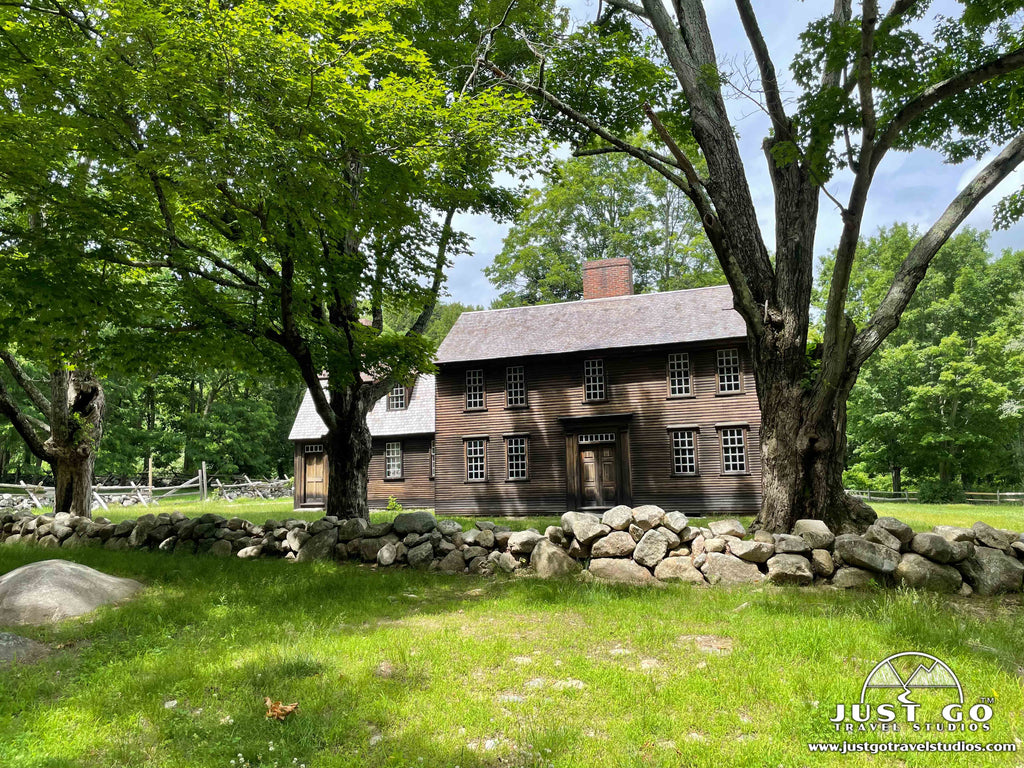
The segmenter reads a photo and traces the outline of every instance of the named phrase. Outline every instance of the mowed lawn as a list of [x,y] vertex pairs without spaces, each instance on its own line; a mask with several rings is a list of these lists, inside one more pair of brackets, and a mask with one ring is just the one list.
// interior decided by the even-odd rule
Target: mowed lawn
[[[148,584],[147,592],[131,603],[51,628],[16,629],[58,649],[42,663],[0,669],[0,765],[5,768],[75,766],[211,767],[241,765],[283,766],[657,766],[1024,765],[1024,754],[811,755],[806,743],[839,740],[829,721],[838,702],[857,702],[864,679],[877,662],[896,651],[923,651],[943,659],[961,677],[967,702],[994,695],[992,731],[961,736],[967,741],[1019,742],[1024,735],[1024,614],[1021,597],[949,599],[898,591],[844,593],[826,588],[697,588],[681,585],[644,589],[520,578],[453,577],[343,563],[292,563],[91,550],[59,551],[0,546],[0,573],[54,554]],[[283,723],[265,718],[263,697],[300,705]],[[942,522],[965,525],[978,517],[1002,526],[984,507],[947,515]],[[936,509],[901,507],[903,520],[940,514]],[[245,515],[287,516],[247,510]]]

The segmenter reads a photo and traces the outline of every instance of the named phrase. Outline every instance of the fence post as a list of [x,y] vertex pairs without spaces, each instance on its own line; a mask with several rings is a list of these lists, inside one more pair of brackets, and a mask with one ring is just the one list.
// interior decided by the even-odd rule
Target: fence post
[[871,491],[869,488],[867,491],[867,501],[871,501]]
[[148,488],[150,497],[153,498],[153,491],[154,487],[153,478],[153,456],[150,452],[148,459]]
[[201,462],[200,475],[200,502],[207,502],[207,470],[206,461]]
[[996,495],[996,502],[998,506],[1001,503],[1000,498],[1000,492],[997,488]]
[[21,479],[20,483],[27,493],[32,501],[36,508],[42,508],[42,505],[39,500],[32,491],[28,487],[25,482]]

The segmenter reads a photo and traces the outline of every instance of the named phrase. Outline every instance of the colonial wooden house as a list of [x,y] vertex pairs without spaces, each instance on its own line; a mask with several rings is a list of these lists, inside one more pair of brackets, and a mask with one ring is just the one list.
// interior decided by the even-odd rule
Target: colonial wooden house
[[[651,503],[688,512],[755,512],[760,502],[759,407],[742,323],[727,286],[638,295],[632,293],[632,268],[628,258],[586,263],[583,301],[464,313],[438,349],[436,378],[420,377],[411,392],[398,389],[375,406],[369,420],[375,447],[369,491],[371,506],[382,506],[393,495],[405,506],[433,506],[439,514],[557,514],[569,509],[600,510],[619,504]],[[310,485],[310,467],[324,466],[315,456],[323,430],[307,396],[296,424],[296,506],[322,500],[323,470]]]

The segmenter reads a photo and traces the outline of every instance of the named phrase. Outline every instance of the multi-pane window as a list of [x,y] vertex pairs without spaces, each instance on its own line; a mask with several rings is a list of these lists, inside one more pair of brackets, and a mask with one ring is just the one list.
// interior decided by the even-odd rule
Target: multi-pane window
[[402,410],[406,408],[406,404],[407,394],[405,386],[400,385],[394,387],[388,396],[388,410]]
[[724,473],[746,473],[745,437],[743,428],[723,428],[720,435],[722,450]]
[[433,479],[436,473],[436,441],[432,439],[430,447],[430,478]]
[[584,393],[586,401],[599,401],[605,399],[605,381],[603,360],[599,359],[593,359],[584,361]]
[[528,475],[528,438],[523,436],[506,437],[507,475],[508,480],[526,479]]
[[741,372],[739,354],[737,348],[718,350],[717,355],[718,384],[720,393],[740,392],[742,388],[741,381]]
[[485,406],[485,401],[484,378],[482,369],[472,369],[466,371],[466,409],[483,409]]
[[325,447],[321,444],[309,444],[304,446],[304,453],[323,453]]
[[689,357],[687,353],[674,353],[669,355],[668,361],[669,383],[669,396],[687,396],[691,394],[691,383]]
[[396,479],[403,477],[402,454],[402,446],[401,442],[387,442],[385,446],[385,478],[390,479]]
[[486,478],[486,465],[485,440],[481,439],[473,439],[465,441],[466,475],[467,481],[484,481]]
[[696,448],[693,430],[672,431],[673,471],[675,475],[689,475],[696,474],[697,469],[696,458]]
[[508,366],[506,369],[506,407],[523,407],[527,405],[527,399],[524,366]]
[[579,444],[611,443],[616,442],[616,437],[614,433],[596,433],[592,434],[580,434],[578,437]]

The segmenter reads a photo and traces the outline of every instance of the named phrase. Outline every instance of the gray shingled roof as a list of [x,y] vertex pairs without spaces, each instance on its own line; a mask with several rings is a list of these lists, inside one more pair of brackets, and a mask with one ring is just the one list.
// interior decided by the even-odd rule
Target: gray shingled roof
[[746,329],[743,319],[733,308],[733,295],[728,285],[703,288],[514,308],[463,313],[438,349],[437,360],[439,364],[593,350],[687,343],[744,337]]
[[[435,375],[423,375],[417,378],[405,410],[387,411],[387,396],[375,404],[368,415],[367,421],[372,437],[382,437],[433,433],[435,429]],[[312,396],[307,390],[289,435],[289,440],[316,440],[326,435],[326,429],[313,404]]]

